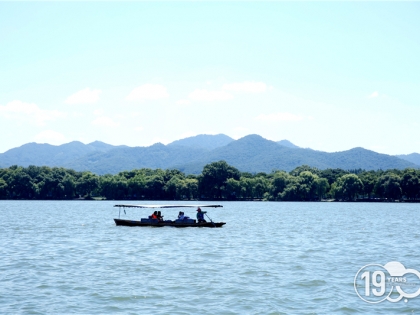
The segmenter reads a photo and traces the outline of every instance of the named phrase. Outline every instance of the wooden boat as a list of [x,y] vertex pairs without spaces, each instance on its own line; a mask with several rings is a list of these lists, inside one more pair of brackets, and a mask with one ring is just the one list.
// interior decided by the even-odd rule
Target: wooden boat
[[134,220],[120,219],[121,211],[121,207],[125,214],[126,212],[125,208],[150,208],[154,209],[159,208],[159,209],[178,208],[206,208],[210,207],[214,208],[223,207],[220,205],[134,205],[120,204],[113,207],[119,207],[119,219],[115,218],[114,221],[116,225],[127,226],[139,226],[160,227],[164,227],[166,226],[182,228],[185,227],[208,227],[210,228],[221,227],[227,223],[223,222],[214,222],[206,215],[210,222],[198,222],[194,219],[174,220],[166,220],[160,221],[156,219],[148,218],[141,218],[141,221]]

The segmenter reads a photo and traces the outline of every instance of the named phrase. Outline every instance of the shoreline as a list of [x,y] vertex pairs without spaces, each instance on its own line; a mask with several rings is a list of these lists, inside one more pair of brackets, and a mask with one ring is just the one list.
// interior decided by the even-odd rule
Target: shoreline
[[303,200],[297,201],[276,200],[278,201],[270,200],[263,200],[259,199],[251,200],[237,200],[215,199],[194,199],[188,200],[178,199],[174,200],[160,199],[108,199],[100,197],[93,197],[91,198],[84,198],[62,199],[0,199],[0,203],[2,201],[119,201],[142,202],[148,202],[152,201],[165,202],[169,202],[173,201],[178,202],[198,202],[196,201],[205,202],[257,202],[280,203],[321,203],[329,202],[336,203],[398,203],[402,204],[407,203],[420,203],[420,199],[414,200],[397,200],[375,199],[357,199],[352,201],[346,200],[334,200],[330,199],[320,200],[311,200],[307,201]]

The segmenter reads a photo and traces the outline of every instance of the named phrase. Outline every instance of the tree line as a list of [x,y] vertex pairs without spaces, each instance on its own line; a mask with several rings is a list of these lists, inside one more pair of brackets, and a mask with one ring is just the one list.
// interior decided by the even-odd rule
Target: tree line
[[249,200],[290,201],[315,201],[325,199],[333,199],[339,201],[353,201],[357,199],[420,200],[420,170],[408,168],[403,170],[382,170],[374,171],[331,169],[321,170],[304,165],[296,168],[290,172],[276,170],[270,173],[255,173],[242,172],[223,161],[207,164],[200,175],[186,175],[178,170],[147,169],[147,168],[121,172],[115,175],[110,174],[99,176],[88,171],[82,172],[56,167],[36,166],[22,167],[16,166],[0,169],[0,199],[15,199],[62,200],[80,198],[104,198],[110,200],[213,200]]

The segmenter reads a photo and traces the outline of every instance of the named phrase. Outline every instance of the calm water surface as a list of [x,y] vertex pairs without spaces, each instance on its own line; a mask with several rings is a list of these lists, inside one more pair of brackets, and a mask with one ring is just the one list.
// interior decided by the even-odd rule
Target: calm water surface
[[[112,219],[118,216],[118,209],[112,207],[117,202],[97,201],[0,201],[1,222],[0,229],[0,314],[279,314],[420,314],[420,297],[394,303],[387,301],[377,304],[366,303],[356,295],[353,285],[355,275],[362,266],[370,263],[385,264],[391,261],[398,261],[408,268],[420,270],[420,204],[412,204],[226,202],[222,203],[225,208],[208,210],[212,220],[228,222],[222,229],[184,228],[116,227]],[[130,209],[121,218],[138,219],[149,214],[149,210]],[[166,219],[176,218],[177,209],[162,211]],[[196,215],[192,209],[185,214]]]

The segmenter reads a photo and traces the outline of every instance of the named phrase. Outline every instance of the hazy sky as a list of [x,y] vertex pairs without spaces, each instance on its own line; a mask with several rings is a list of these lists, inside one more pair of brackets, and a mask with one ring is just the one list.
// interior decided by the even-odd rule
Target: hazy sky
[[144,146],[159,142],[166,143],[192,135],[224,133],[234,138],[256,133],[270,140],[288,139],[297,145],[330,152],[346,150],[358,146],[388,154],[406,154],[420,151],[420,2],[235,2],[16,2],[0,2],[0,152],[31,142],[60,144],[76,140],[86,143],[98,140],[117,145]]

